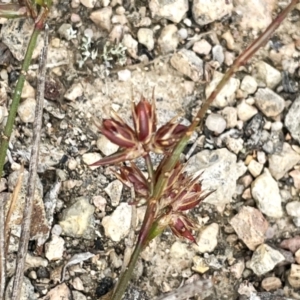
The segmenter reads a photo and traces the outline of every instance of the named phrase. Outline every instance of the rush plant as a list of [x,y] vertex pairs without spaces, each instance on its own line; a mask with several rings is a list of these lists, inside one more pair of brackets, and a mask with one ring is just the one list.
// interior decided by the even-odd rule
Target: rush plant
[[[129,165],[123,166],[115,173],[116,177],[129,187],[133,187],[136,195],[147,199],[146,203],[147,207],[143,223],[138,236],[135,247],[128,265],[118,282],[112,296],[111,300],[120,300],[125,291],[140,253],[154,237],[162,233],[165,228],[169,227],[176,236],[195,242],[193,231],[197,225],[185,212],[197,206],[210,192],[203,191],[198,177],[188,176],[184,171],[184,167],[179,160],[180,155],[187,144],[193,132],[198,125],[202,125],[203,118],[210,105],[234,73],[253,56],[259,48],[265,44],[279,25],[298,2],[298,0],[293,0],[268,27],[262,35],[253,42],[236,60],[207,100],[203,104],[189,127],[183,125],[177,122],[176,117],[158,129],[155,108],[155,100],[154,95],[151,103],[142,97],[138,104],[132,103],[132,110],[133,128],[124,122],[116,113],[112,112],[110,119],[104,119],[99,129],[110,141],[120,146],[121,150],[115,154],[104,158],[93,164],[92,166],[102,166],[112,164],[117,164],[127,161],[131,161]],[[148,177],[146,178],[132,160],[143,157],[147,167]],[[165,155],[155,171],[150,156],[150,152],[159,153]]]

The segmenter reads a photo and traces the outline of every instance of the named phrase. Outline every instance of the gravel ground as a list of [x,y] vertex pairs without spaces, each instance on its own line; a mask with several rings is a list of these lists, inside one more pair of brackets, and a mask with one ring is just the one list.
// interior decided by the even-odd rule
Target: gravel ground
[[[49,17],[50,35],[42,136],[29,253],[27,258],[22,300],[91,299],[109,299],[109,294],[121,270],[130,231],[139,229],[145,210],[144,205],[134,209],[130,204],[130,192],[113,176],[110,168],[88,166],[94,162],[119,150],[97,131],[95,121],[108,117],[112,108],[130,122],[131,96],[138,100],[141,94],[151,99],[154,86],[159,125],[163,124],[176,115],[181,113],[183,123],[188,124],[205,98],[212,92],[222,76],[237,56],[269,24],[271,20],[290,1],[262,0],[175,0],[171,1],[85,0],[55,1]],[[187,162],[187,172],[192,173],[203,171],[202,180],[203,190],[216,190],[198,207],[190,213],[200,224],[199,231],[195,233],[197,245],[175,238],[169,230],[151,242],[142,254],[136,268],[132,282],[124,299],[255,299],[300,299],[300,125],[299,69],[300,46],[300,3],[271,39],[250,62],[241,68],[215,100],[206,116],[204,130],[193,135],[188,148],[196,141],[197,147]],[[37,68],[37,58],[42,46],[42,37],[34,54],[34,60],[25,84],[5,167],[5,175],[0,184],[1,197],[8,207],[20,173],[21,163],[25,162],[23,185],[10,223],[11,237],[8,252],[7,270],[9,277],[13,276],[25,195],[29,154],[34,116]],[[0,123],[5,124],[12,91],[14,87],[32,27],[31,20],[0,20],[0,64]],[[136,214],[136,228],[131,228],[131,219]],[[214,286],[205,285],[205,279],[212,279]],[[157,164],[159,156],[152,156]],[[144,170],[142,162],[137,163]]]

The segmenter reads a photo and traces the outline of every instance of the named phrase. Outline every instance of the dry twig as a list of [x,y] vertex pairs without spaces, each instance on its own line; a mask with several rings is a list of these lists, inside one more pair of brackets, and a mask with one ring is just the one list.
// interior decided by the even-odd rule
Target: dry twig
[[14,278],[12,294],[11,300],[19,300],[20,296],[23,279],[25,260],[27,253],[28,243],[30,236],[30,229],[34,195],[36,182],[38,158],[39,152],[39,146],[42,124],[42,117],[44,97],[45,76],[46,72],[46,65],[48,45],[48,27],[46,23],[45,29],[44,42],[44,46],[40,56],[40,68],[38,77],[37,98],[36,114],[34,122],[33,139],[33,144],[31,152],[31,158],[29,168],[29,174],[23,220],[17,260],[16,274]]
[[6,216],[5,221],[5,240],[6,246],[5,251],[5,255],[7,255],[9,242],[9,230],[10,220],[13,213],[15,209],[15,207],[22,185],[23,178],[24,172],[24,165],[22,165],[17,182],[17,183],[14,189],[11,200],[9,209]]

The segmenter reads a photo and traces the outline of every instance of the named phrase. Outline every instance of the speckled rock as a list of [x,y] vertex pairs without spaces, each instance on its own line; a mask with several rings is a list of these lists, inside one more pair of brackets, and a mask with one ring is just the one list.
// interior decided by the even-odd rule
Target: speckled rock
[[288,143],[284,143],[283,146],[282,152],[278,154],[274,153],[276,154],[269,155],[269,169],[272,176],[277,180],[281,179],[285,174],[297,164],[300,160],[300,155],[292,149],[290,145]]
[[46,296],[41,299],[44,300],[56,300],[67,299],[71,299],[71,292],[67,285],[64,283],[63,283],[56,286],[49,291]]
[[245,122],[251,119],[258,111],[254,106],[250,105],[244,100],[242,100],[237,106],[237,114],[239,119]]
[[[20,300],[28,300],[28,299],[32,300],[36,300],[38,299],[35,293],[34,288],[34,287],[31,282],[28,278],[24,276],[23,281],[21,293]],[[3,300],[9,300],[11,299],[10,295],[12,291],[14,278],[13,276],[9,281],[8,285],[6,289],[5,295],[5,299]]]
[[207,150],[202,151],[191,157],[188,162],[186,168],[187,172],[193,174],[204,171],[201,177],[203,189],[205,191],[216,190],[203,201],[215,205],[218,210],[222,212],[226,204],[232,201],[232,197],[236,191],[236,180],[245,173],[247,169],[243,162],[237,162],[237,156],[224,148],[211,151]]
[[130,205],[126,203],[121,203],[111,215],[109,216],[104,217],[102,221],[102,227],[103,225],[105,231],[105,235],[112,240],[116,242],[118,242],[128,235],[130,228],[132,209]]
[[81,237],[85,239],[93,239],[95,235],[95,231],[94,227],[95,219],[93,214],[95,209],[93,205],[90,204],[88,199],[84,197],[76,198],[76,202],[69,207],[63,210],[61,219],[59,223],[62,229],[62,234],[67,236],[79,238]]
[[251,174],[252,175],[254,176],[252,177],[256,177],[260,175],[263,168],[263,164],[260,163],[253,159],[254,160],[251,160],[248,166],[248,169]]
[[282,287],[282,283],[280,279],[277,277],[267,277],[262,280],[261,285],[264,290],[269,291],[280,289]]
[[183,18],[189,8],[188,1],[186,0],[175,0],[171,2],[166,0],[158,1],[160,0],[150,0],[149,5],[151,12],[153,18],[165,18],[175,23],[179,23]]
[[288,277],[288,281],[289,283],[292,287],[297,289],[300,288],[300,266],[296,264],[292,264],[291,267]]
[[[19,18],[15,19],[8,20],[2,25],[0,33],[0,40],[8,47],[12,54],[18,61],[22,61],[24,59],[27,48],[27,45],[31,36],[34,25],[34,21],[30,18]],[[39,54],[43,46],[43,39],[39,36],[38,41],[33,54],[33,58],[36,58]]]
[[240,89],[246,93],[246,95],[255,93],[255,92],[257,89],[258,85],[254,77],[250,76],[251,75],[246,75],[243,79],[240,86]]
[[263,61],[259,61],[259,62],[255,64],[254,70],[252,74],[256,79],[257,81],[261,81],[266,84],[267,88],[273,89],[280,83],[281,79],[281,73],[276,69]]
[[244,206],[239,212],[238,214],[233,217],[230,221],[230,223],[239,237],[247,246],[250,250],[255,250],[257,246],[263,243],[265,238],[265,234],[268,228],[268,223],[260,211],[252,207]]
[[[223,108],[224,107],[233,105],[235,101],[235,93],[237,90],[240,84],[239,80],[235,78],[230,78],[230,79],[224,87],[220,92],[214,101],[213,100],[212,106],[219,108]],[[215,71],[213,77],[213,81],[209,82],[205,90],[206,97],[207,99],[210,95],[215,89],[217,85],[221,80],[223,78],[224,74]]]
[[200,231],[197,238],[196,237],[197,246],[194,247],[201,253],[212,252],[216,247],[218,243],[218,240],[219,226],[217,223],[213,223],[209,225],[200,230]]
[[35,98],[35,89],[28,83],[29,82],[25,80],[23,89],[21,94],[21,98],[24,99],[31,98]]
[[52,235],[52,237],[50,241],[45,244],[45,255],[48,260],[53,261],[62,259],[64,250],[64,243],[65,243],[64,239],[58,236],[54,235]]
[[263,114],[268,117],[275,117],[281,113],[284,109],[285,107],[285,103],[284,99],[268,88],[259,88],[254,97],[255,99],[255,103],[256,105]]
[[34,121],[35,116],[36,100],[33,98],[28,98],[25,100],[19,105],[18,110],[18,114],[23,123],[33,123]]
[[237,124],[237,109],[234,107],[225,107],[221,112],[221,113],[225,120],[227,125],[226,124],[226,128],[232,128],[236,126]]
[[249,30],[253,29],[257,31],[263,30],[271,23],[272,19],[272,11],[277,6],[277,2],[273,0],[235,0],[235,12],[240,16],[242,16],[242,20],[239,23],[241,27],[245,30]]
[[298,97],[292,104],[290,107],[288,112],[285,118],[285,125],[291,134],[294,139],[299,143],[300,143],[300,122],[299,124],[300,116],[300,97]]
[[159,37],[157,41],[157,43],[162,54],[166,54],[172,52],[174,52],[176,50],[179,43],[178,32],[178,28],[173,24],[169,24],[163,28]]
[[203,75],[203,61],[192,51],[184,49],[181,49],[181,50],[174,54],[170,60],[171,64],[176,70],[189,77],[194,81],[196,82],[200,80],[202,75]]
[[122,40],[122,44],[126,47],[129,54],[132,58],[137,58],[138,44],[138,42],[128,33],[129,34],[124,34],[124,36]]
[[253,255],[249,264],[249,266],[253,271],[256,275],[260,276],[274,269],[275,266],[279,263],[285,260],[284,256],[278,251],[272,248],[268,245],[266,244],[262,244],[254,251]]
[[147,28],[140,28],[138,31],[137,35],[139,43],[143,44],[149,51],[152,51],[154,47],[154,43],[153,32],[151,29]]
[[112,12],[112,8],[109,6],[92,12],[90,16],[90,19],[97,25],[101,28],[107,31],[110,31],[112,27],[111,20]]
[[211,113],[207,118],[205,122],[206,127],[215,134],[218,135],[222,133],[226,128],[226,122],[222,115]]
[[107,193],[111,200],[111,205],[116,206],[119,204],[121,197],[122,193],[123,185],[119,180],[114,180],[113,182],[109,183],[109,185],[104,189],[106,193]]
[[229,14],[230,15],[233,9],[233,6],[232,1],[227,1],[229,2],[225,4],[223,0],[194,0],[193,2],[192,11],[194,19],[196,23],[202,26],[210,23],[216,20],[220,19],[224,16]]
[[290,201],[286,206],[286,210],[288,215],[292,217],[293,217],[293,221],[295,225],[295,226],[299,227],[300,221],[300,202],[298,201]]
[[78,83],[74,83],[66,92],[64,96],[64,98],[70,101],[75,101],[75,100],[83,95],[83,87],[81,83],[77,82]]
[[254,199],[255,200],[260,211],[269,217],[278,218],[282,217],[283,212],[281,205],[281,198],[277,182],[274,179],[267,168],[265,168],[264,173],[256,178],[251,185],[251,192]]

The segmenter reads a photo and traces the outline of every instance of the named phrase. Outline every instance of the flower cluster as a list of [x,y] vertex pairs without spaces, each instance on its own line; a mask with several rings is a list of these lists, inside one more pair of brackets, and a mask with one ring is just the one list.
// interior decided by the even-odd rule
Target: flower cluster
[[[183,170],[183,164],[178,163],[171,173],[166,186],[158,204],[157,214],[155,218],[157,222],[158,231],[161,232],[168,225],[174,234],[179,237],[183,237],[195,242],[195,240],[191,232],[192,230],[196,229],[196,224],[183,213],[183,212],[196,207],[202,200],[211,193],[203,193],[200,182],[198,183],[200,175],[194,178],[192,176],[188,176]],[[133,162],[130,166],[122,166],[120,169],[120,173],[114,173],[120,181],[128,187],[133,187],[136,194],[142,197],[149,197],[149,189],[147,180],[143,174]],[[161,168],[159,166],[155,174],[157,179]]]
[[[104,158],[93,164],[95,166],[113,164],[135,159],[139,157],[145,157],[151,151],[157,153],[162,153],[167,154],[176,144],[186,131],[187,127],[177,122],[175,117],[156,131],[156,123],[155,100],[151,104],[143,97],[137,105],[132,104],[132,113],[134,128],[129,127],[114,111],[112,114],[112,118],[103,120],[102,126],[99,128],[102,134],[106,136],[110,141],[120,146],[122,150],[117,153]],[[192,231],[196,229],[196,223],[189,219],[184,212],[197,206],[208,194],[204,195],[199,182],[199,176],[194,178],[185,174],[182,163],[177,163],[173,170],[168,175],[168,180],[160,199],[157,202],[157,207],[154,219],[154,223],[150,234],[151,238],[159,234],[168,226],[176,236],[183,237],[195,242]],[[151,184],[135,164],[132,162],[128,165],[120,167],[119,173],[115,173],[116,177],[128,187],[133,187],[137,196],[149,199],[151,196]],[[152,184],[156,184],[162,172],[165,161],[164,158],[154,173],[152,180]]]
[[112,142],[120,146],[122,150],[117,153],[100,160],[92,165],[95,166],[119,163],[128,160],[132,160],[144,156],[151,151],[157,153],[164,153],[173,147],[179,140],[186,131],[187,127],[177,122],[175,117],[156,131],[156,119],[155,102],[154,99],[151,105],[143,96],[139,103],[136,106],[132,101],[132,115],[134,128],[129,127],[118,114],[112,111],[111,115],[111,119],[104,119],[100,128],[98,130]]

